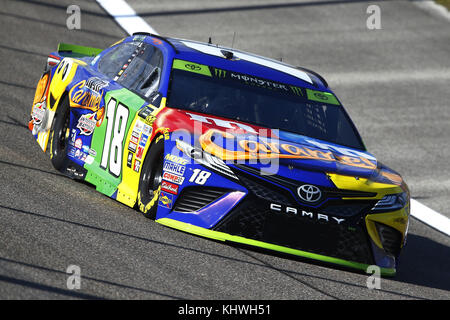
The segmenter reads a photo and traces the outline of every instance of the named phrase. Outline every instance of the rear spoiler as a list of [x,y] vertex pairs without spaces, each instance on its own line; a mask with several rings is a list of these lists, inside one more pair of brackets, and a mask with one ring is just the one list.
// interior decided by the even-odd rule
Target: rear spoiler
[[100,49],[96,48],[77,45],[72,44],[60,43],[59,42],[57,51],[62,54],[67,53],[71,53],[76,55],[85,56],[95,56],[99,54],[99,53],[103,51],[103,49]]
[[63,43],[59,43],[58,46],[57,51],[49,54],[48,57],[46,66],[44,70],[46,72],[56,65],[65,57],[77,58],[88,57],[92,57],[97,55],[104,50],[96,48],[77,45]]

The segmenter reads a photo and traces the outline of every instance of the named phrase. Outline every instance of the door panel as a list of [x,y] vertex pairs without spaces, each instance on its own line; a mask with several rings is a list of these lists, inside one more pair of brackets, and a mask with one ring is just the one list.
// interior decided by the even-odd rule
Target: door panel
[[122,180],[123,172],[122,168],[123,161],[128,161],[124,155],[128,146],[126,142],[126,137],[137,112],[145,102],[143,99],[126,89],[121,89],[108,92],[105,97],[105,116],[101,125],[94,130],[91,146],[91,154],[96,154],[84,166],[89,170],[85,180],[97,186],[97,190],[109,196],[113,196],[116,191],[117,187]]

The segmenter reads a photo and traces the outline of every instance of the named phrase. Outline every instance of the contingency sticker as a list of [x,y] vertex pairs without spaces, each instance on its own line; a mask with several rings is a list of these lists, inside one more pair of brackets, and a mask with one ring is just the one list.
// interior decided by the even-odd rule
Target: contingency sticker
[[311,100],[329,104],[340,105],[340,104],[334,95],[330,93],[308,89],[306,89],[308,99]]

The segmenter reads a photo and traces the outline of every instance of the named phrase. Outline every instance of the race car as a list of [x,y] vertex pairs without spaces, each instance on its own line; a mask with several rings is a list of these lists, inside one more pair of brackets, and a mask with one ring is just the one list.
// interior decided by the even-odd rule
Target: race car
[[312,71],[253,54],[213,44],[137,32],[104,50],[90,47],[60,43],[57,51],[49,54],[45,70],[37,85],[28,127],[43,151],[48,151],[54,167],[69,177],[90,183],[100,192],[142,212],[146,216],[163,225],[200,236],[270,250],[347,268],[366,271],[369,266],[379,266],[382,275],[395,275],[401,250],[406,243],[409,222],[410,198],[408,188],[399,174],[382,164],[368,151],[348,114],[323,77]]

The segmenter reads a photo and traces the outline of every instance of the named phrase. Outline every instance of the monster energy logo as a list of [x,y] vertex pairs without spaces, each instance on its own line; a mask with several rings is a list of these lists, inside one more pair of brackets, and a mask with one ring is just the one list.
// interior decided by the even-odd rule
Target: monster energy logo
[[214,70],[215,72],[215,76],[221,78],[225,78],[226,76],[226,71],[224,70],[215,68]]
[[297,87],[293,86],[290,86],[290,87],[294,94],[299,95],[297,96],[301,96],[303,95],[301,89]]

